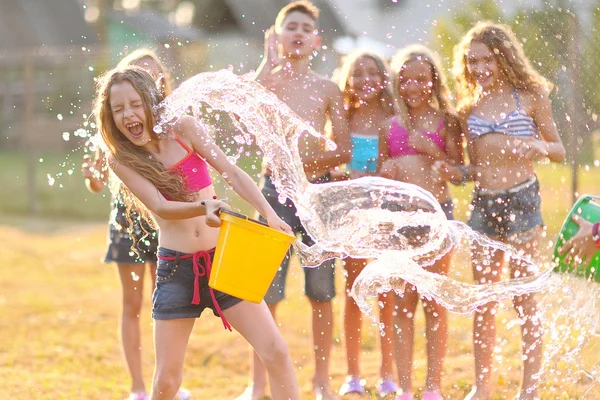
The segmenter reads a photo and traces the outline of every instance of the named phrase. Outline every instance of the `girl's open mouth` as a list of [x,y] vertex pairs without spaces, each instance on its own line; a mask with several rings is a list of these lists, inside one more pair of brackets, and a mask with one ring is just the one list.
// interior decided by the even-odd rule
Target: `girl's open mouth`
[[127,128],[131,136],[136,139],[141,137],[143,132],[143,125],[138,122],[134,122],[136,123],[131,123],[126,125]]

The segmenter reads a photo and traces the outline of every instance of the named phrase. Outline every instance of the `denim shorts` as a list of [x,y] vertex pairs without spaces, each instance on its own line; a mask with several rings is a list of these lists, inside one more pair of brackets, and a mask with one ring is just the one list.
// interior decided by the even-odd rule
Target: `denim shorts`
[[[319,302],[326,302],[332,300],[335,295],[334,276],[335,260],[331,259],[324,262],[319,266],[315,268],[302,268],[305,276],[305,294],[312,300]],[[295,233],[300,235],[302,242],[308,246],[312,246],[314,243],[303,227],[296,213],[297,211],[293,203],[288,198],[285,204],[279,203],[277,190],[269,177],[265,175],[262,190],[263,195],[279,217],[289,225]],[[290,262],[292,248],[290,249],[281,264],[272,283],[267,292],[264,299],[266,303],[270,305],[278,303],[285,298],[285,284]],[[327,181],[327,177],[319,179],[319,182]]]
[[[129,224],[126,217],[126,208],[124,204],[115,200],[112,204],[109,226],[108,248],[104,261],[107,263],[114,262],[118,264],[142,264],[148,262],[157,263],[156,253],[158,248],[158,232],[154,230],[143,221],[139,221],[137,215],[132,215],[132,228],[130,233],[128,228]],[[136,251],[132,250],[133,245]]]
[[488,193],[482,190],[476,190],[475,194],[470,207],[471,215],[468,224],[472,229],[487,236],[505,239],[512,239],[539,226],[544,226],[541,214],[541,199],[539,191],[539,181],[534,177],[522,183],[506,190]]
[[[170,261],[164,260],[159,257],[157,269],[157,278],[156,287],[153,294],[153,301],[152,318],[159,320],[165,320],[181,318],[198,318],[205,308],[210,308],[215,316],[219,316],[211,297],[207,273],[198,278],[199,284],[200,304],[191,304],[194,296],[194,284],[196,277],[193,270],[193,259],[189,258]],[[242,300],[227,294],[214,290],[215,298],[221,310],[225,310],[241,302]],[[184,256],[189,254],[160,247],[158,251],[159,256],[170,258]],[[209,250],[211,263],[214,256],[214,250]],[[206,266],[203,261],[199,261],[204,270]]]

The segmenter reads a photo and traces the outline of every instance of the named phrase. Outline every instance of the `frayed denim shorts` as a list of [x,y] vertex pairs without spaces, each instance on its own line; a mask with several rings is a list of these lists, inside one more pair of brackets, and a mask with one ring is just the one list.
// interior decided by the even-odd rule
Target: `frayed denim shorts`
[[198,318],[206,307],[212,310],[215,316],[221,317],[226,322],[221,312],[241,302],[242,300],[227,294],[211,289],[208,284],[210,269],[214,255],[214,249],[202,252],[191,254],[163,248],[159,248],[158,255],[157,278],[156,286],[153,296],[153,303],[152,318],[159,320],[165,320],[181,318]]
[[103,262],[109,263],[114,262],[118,264],[142,264],[149,262],[156,264],[157,260],[156,255],[158,247],[158,231],[154,230],[144,221],[139,221],[137,214],[132,214],[131,219],[131,224],[126,217],[126,209],[125,205],[115,200],[112,205],[111,217],[109,223],[108,248]]
[[489,237],[521,242],[527,241],[527,233],[539,226],[544,226],[541,213],[541,202],[539,182],[535,176],[526,181],[506,190],[500,191],[477,189],[470,207],[471,215],[468,224],[472,229]]

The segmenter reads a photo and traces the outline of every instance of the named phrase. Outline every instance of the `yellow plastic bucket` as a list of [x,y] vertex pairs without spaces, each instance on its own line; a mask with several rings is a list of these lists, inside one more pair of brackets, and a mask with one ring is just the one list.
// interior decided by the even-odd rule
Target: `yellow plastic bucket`
[[291,244],[295,242],[296,237],[271,228],[267,224],[251,219],[244,215],[226,210],[221,210],[220,217],[222,221],[208,285],[214,289],[253,303],[260,303],[264,297],[275,275]]

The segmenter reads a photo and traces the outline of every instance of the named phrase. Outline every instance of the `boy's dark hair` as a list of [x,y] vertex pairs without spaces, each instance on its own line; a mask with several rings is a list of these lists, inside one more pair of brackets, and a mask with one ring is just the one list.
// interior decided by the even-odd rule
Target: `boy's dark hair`
[[293,1],[295,2],[290,3],[281,9],[278,14],[275,21],[275,25],[276,29],[281,28],[286,17],[293,12],[299,12],[304,14],[310,17],[315,23],[317,26],[319,15],[319,9],[313,4],[309,1],[305,0]]

